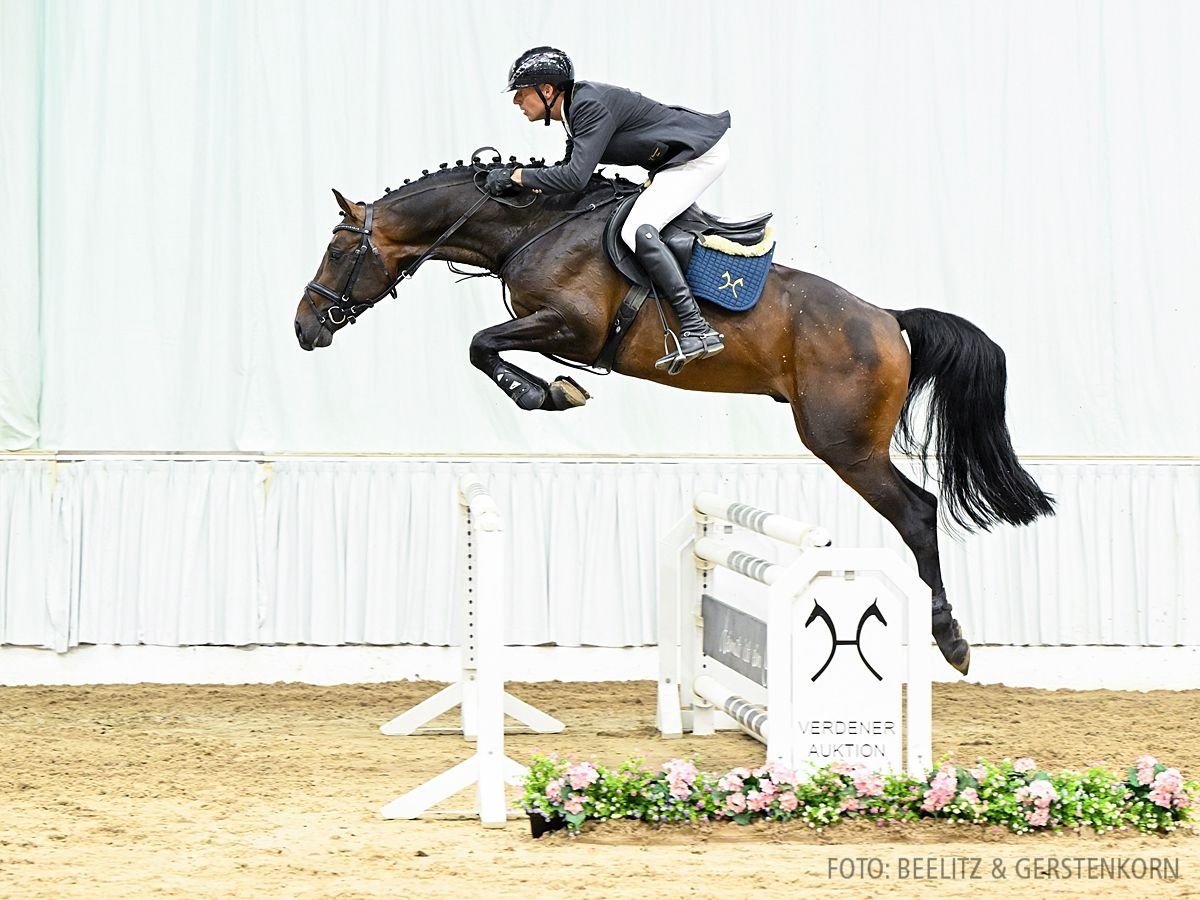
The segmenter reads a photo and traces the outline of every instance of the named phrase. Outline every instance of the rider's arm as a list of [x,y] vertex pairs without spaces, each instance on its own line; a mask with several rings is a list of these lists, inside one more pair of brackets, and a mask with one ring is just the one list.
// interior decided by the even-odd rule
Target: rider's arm
[[568,151],[563,164],[544,168],[526,168],[514,173],[514,180],[525,186],[555,193],[578,192],[584,188],[599,163],[616,129],[616,124],[611,114],[603,104],[594,100],[577,100],[571,111],[570,120],[573,134],[568,143]]

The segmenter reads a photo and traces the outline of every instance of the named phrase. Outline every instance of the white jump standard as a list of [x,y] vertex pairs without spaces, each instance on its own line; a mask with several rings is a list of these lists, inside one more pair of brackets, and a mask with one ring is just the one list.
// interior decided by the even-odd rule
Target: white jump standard
[[[824,529],[702,492],[696,497],[693,514],[684,517],[660,542],[658,726],[664,737],[679,737],[685,729],[702,736],[717,727],[739,727],[767,745],[767,757],[795,769],[805,763],[860,762],[872,768],[924,774],[931,762],[931,698],[928,665],[930,638],[930,590],[893,551],[878,549],[834,549]],[[902,703],[901,688],[907,685],[907,701]]]
[[409,735],[426,722],[460,704],[464,738],[477,741],[474,755],[386,805],[381,812],[385,818],[415,819],[435,805],[476,783],[477,787],[477,811],[483,826],[503,827],[508,817],[504,784],[520,785],[528,770],[504,754],[504,718],[506,714],[541,733],[562,732],[563,723],[505,692],[501,665],[506,579],[503,519],[481,480],[469,474],[458,480],[458,496],[461,512],[460,559],[463,563],[464,601],[461,679],[380,727],[386,735]]

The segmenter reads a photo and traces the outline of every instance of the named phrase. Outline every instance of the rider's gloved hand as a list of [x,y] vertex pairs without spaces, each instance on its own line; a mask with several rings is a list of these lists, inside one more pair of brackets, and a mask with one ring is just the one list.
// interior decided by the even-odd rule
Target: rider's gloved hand
[[512,170],[507,168],[498,168],[490,170],[487,176],[484,187],[487,193],[496,197],[511,195],[519,191],[521,187],[512,180]]

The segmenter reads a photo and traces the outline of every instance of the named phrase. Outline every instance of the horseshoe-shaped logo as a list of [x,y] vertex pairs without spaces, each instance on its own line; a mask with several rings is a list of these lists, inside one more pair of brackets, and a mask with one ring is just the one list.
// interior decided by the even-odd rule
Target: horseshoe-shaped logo
[[882,677],[866,659],[861,646],[861,637],[864,626],[869,618],[876,618],[887,628],[887,623],[878,607],[876,599],[863,613],[858,623],[855,640],[839,640],[831,615],[814,599],[814,607],[805,624],[806,628],[819,618],[825,622],[831,636],[831,648],[827,660],[811,679],[814,683],[824,672],[832,661],[839,646],[850,645],[855,646],[863,663],[877,680],[882,681]]
[[730,289],[734,298],[738,299],[737,288],[744,285],[744,280],[741,276],[736,279],[732,279],[730,271],[725,271],[722,276],[725,280],[725,283],[716,289],[719,291]]

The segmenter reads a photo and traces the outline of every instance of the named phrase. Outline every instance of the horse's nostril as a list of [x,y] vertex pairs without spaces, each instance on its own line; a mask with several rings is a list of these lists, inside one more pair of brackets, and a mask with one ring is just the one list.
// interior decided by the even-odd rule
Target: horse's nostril
[[294,323],[295,332],[298,338],[302,338],[303,337],[301,325],[298,320],[295,320]]

